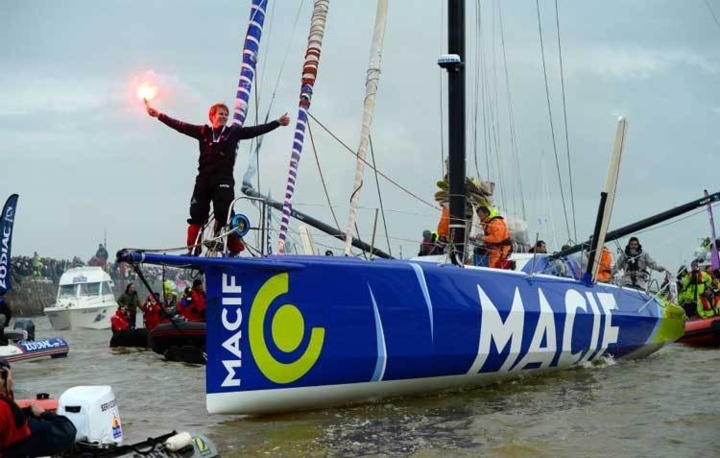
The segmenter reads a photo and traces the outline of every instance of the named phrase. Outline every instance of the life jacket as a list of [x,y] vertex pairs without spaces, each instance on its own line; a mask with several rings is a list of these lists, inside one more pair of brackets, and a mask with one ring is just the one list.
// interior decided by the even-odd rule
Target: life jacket
[[611,280],[612,274],[612,259],[610,251],[604,246],[601,251],[598,274],[597,275],[597,281],[603,282],[607,282]]
[[501,220],[505,230],[504,238],[498,242],[491,242],[485,241],[485,244],[492,248],[498,249],[502,252],[506,252],[502,247],[510,247],[510,250],[508,252],[512,251],[512,242],[509,231],[503,217],[499,215],[497,209],[493,207],[490,211],[487,221],[483,223],[484,228],[488,228],[494,220]]
[[112,332],[115,333],[120,331],[124,331],[129,329],[129,325],[128,318],[125,314],[124,315],[118,307],[115,314],[111,318],[111,324]]

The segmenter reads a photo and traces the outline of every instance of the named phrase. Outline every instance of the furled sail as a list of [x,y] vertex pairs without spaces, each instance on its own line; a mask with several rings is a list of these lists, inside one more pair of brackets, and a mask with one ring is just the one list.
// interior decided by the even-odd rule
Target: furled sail
[[233,118],[233,124],[242,126],[246,118],[249,104],[249,100],[255,73],[260,43],[266,12],[268,0],[252,0],[251,12],[242,55],[243,57],[235,100]]
[[296,177],[303,146],[306,126],[308,121],[308,112],[310,107],[313,87],[316,79],[329,4],[329,0],[315,0],[303,70],[298,114],[286,188],[277,249],[278,253],[283,253],[285,245],[295,186]]
[[367,153],[375,105],[375,101],[381,69],[381,61],[386,22],[387,22],[387,0],[378,0],[369,64],[366,79],[366,90],[362,123],[360,144],[358,150],[354,185],[351,199],[344,251],[345,255],[350,255],[354,228],[357,216],[357,206],[362,185],[365,160]]

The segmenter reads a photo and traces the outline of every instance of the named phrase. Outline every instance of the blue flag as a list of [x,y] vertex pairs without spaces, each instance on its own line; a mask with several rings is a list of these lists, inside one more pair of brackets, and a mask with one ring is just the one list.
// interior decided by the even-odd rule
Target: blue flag
[[0,296],[11,289],[10,281],[12,236],[18,198],[18,194],[13,194],[7,200],[0,215]]

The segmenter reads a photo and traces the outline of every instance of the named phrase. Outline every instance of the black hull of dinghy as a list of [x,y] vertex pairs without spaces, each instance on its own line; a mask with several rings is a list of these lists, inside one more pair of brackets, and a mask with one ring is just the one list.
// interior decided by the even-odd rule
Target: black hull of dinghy
[[206,437],[202,435],[193,435],[191,444],[174,451],[165,446],[167,439],[178,434],[174,431],[170,433],[133,444],[107,448],[99,448],[96,444],[76,443],[71,453],[63,456],[90,458],[126,458],[142,456],[158,458],[193,458],[197,457],[208,458],[215,458],[220,456],[217,447]]
[[135,329],[133,330],[121,331],[114,333],[110,341],[110,347],[129,347],[146,348],[149,346],[148,339],[148,334],[146,329]]
[[197,322],[175,321],[173,322],[163,323],[154,328],[148,335],[148,339],[150,347],[153,351],[164,356],[170,350],[181,348],[192,348],[204,352],[206,347],[206,326],[204,322]]

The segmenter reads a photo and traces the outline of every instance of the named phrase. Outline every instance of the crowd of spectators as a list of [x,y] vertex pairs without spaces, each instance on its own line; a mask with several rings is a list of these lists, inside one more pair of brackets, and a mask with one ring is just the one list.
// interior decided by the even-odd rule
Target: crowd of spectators
[[[39,258],[39,265],[34,257],[23,256],[11,257],[11,272],[13,284],[22,285],[24,281],[34,278],[58,284],[63,273],[70,268],[92,265],[90,261],[86,262],[76,255],[72,260],[64,259],[60,260],[51,258]],[[132,281],[138,281],[133,269],[115,262],[109,262],[105,265],[105,269],[116,284],[120,285]],[[146,265],[142,268],[143,275],[152,284],[160,284],[164,278],[176,279],[178,275],[183,276],[177,269],[166,268],[164,273],[162,266]]]

